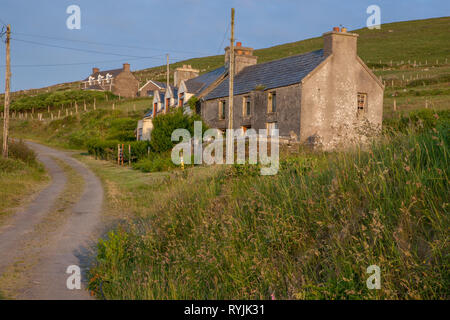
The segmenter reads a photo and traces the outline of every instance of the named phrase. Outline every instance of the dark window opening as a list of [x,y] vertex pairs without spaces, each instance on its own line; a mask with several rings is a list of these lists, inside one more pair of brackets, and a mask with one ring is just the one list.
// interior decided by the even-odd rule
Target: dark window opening
[[365,93],[358,93],[357,98],[357,116],[359,117],[363,115],[363,114],[367,112],[367,94]]

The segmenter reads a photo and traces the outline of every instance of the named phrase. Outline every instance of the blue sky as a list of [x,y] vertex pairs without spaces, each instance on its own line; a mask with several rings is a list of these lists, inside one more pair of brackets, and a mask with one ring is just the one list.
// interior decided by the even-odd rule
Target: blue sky
[[[230,35],[222,42],[229,23],[231,6],[236,9],[236,38],[246,46],[262,48],[317,36],[341,24],[351,29],[364,27],[367,17],[366,8],[373,3],[381,7],[381,23],[446,16],[450,15],[450,0],[400,0],[384,1],[348,0],[344,1],[328,0],[303,1],[275,0],[131,0],[126,1],[108,0],[41,0],[37,1],[21,0],[2,0],[0,22],[11,23],[13,35],[17,40],[12,40],[12,90],[36,88],[63,82],[79,80],[87,77],[94,65],[102,69],[120,68],[123,62],[130,62],[132,70],[165,64],[166,52],[176,61],[188,58],[222,53]],[[66,21],[69,16],[66,12],[67,7],[74,4],[81,8],[81,30],[69,30],[66,26]],[[5,45],[2,41],[0,45],[0,92],[4,92],[4,77]],[[91,51],[86,52],[39,45],[37,43],[62,47],[68,47]],[[86,41],[95,43],[57,40],[50,37]],[[117,45],[109,46],[98,44],[99,42]],[[35,35],[41,35],[51,38],[41,38]],[[25,40],[33,43],[18,41]]]

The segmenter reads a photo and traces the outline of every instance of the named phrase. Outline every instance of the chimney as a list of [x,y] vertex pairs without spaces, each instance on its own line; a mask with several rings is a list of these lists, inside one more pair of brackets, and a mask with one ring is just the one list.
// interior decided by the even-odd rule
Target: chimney
[[128,71],[129,73],[130,69],[130,64],[126,63],[124,63],[123,66],[123,71]]
[[174,72],[174,86],[178,88],[181,82],[181,81],[186,80],[197,77],[199,74],[199,70],[195,69],[193,69],[191,65],[183,65],[183,67],[176,68]]
[[[235,48],[234,47],[235,55],[235,67],[234,65],[235,74],[239,73],[243,69],[248,66],[255,65],[257,62],[257,56],[253,56],[253,48],[247,47],[243,47],[241,42],[237,42]],[[226,46],[225,51],[225,67],[229,65],[230,48]]]
[[92,70],[92,74],[94,74],[100,72],[100,69],[96,67],[93,67]]
[[332,31],[323,34],[324,44],[324,56],[326,57],[332,54],[336,56],[345,57],[355,57],[357,54],[357,40],[358,34],[352,33],[348,33],[346,28],[334,27]]

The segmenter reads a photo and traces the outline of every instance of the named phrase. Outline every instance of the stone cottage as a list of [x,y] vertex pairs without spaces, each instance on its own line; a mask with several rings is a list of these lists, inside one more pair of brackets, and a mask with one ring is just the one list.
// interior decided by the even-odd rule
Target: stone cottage
[[94,67],[90,76],[82,81],[81,88],[85,90],[110,91],[114,94],[123,97],[136,97],[139,89],[139,82],[130,70],[130,65],[127,63],[123,63],[123,68],[111,70],[102,71],[98,68]]
[[[332,149],[342,144],[346,144],[353,140],[358,140],[378,131],[381,127],[382,122],[384,85],[379,80],[357,55],[357,34],[348,32],[345,28],[334,28],[333,31],[323,34],[324,48],[316,51],[259,64],[253,54],[253,49],[242,47],[239,42],[235,48],[235,66],[233,128],[252,129],[279,129],[280,137],[321,146],[325,149]],[[228,123],[228,104],[229,82],[227,75],[201,98],[201,115],[210,127],[226,130]],[[225,65],[228,66],[229,48],[226,48]],[[185,89],[180,88],[179,93]]]

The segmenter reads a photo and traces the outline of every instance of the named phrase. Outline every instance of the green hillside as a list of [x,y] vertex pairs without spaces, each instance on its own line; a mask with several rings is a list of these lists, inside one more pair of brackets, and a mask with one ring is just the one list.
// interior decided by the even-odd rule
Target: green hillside
[[[379,63],[380,60],[386,64],[392,60],[396,62],[418,61],[434,63],[438,58],[442,64],[449,56],[450,34],[444,30],[450,30],[450,17],[438,18],[382,24],[381,30],[370,30],[366,28],[351,31],[359,34],[358,45],[359,56],[367,63]],[[261,63],[297,54],[309,52],[323,47],[323,40],[320,34],[318,37],[262,49],[255,50],[254,54],[259,57],[257,62]],[[182,61],[171,65],[172,70],[184,64],[191,64],[195,68],[205,72],[221,66],[224,60],[224,55],[219,55]],[[136,71],[135,75],[143,81],[147,78],[151,79],[164,80],[165,74],[165,66]]]

